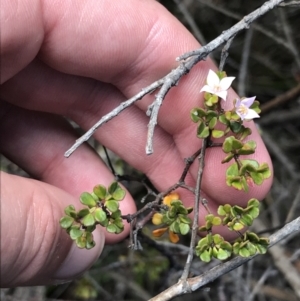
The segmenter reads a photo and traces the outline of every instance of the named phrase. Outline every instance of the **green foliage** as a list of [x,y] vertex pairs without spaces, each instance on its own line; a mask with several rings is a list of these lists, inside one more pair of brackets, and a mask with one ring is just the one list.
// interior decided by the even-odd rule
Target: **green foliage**
[[237,255],[239,255],[243,257],[247,257],[255,255],[257,253],[261,254],[265,254],[267,251],[267,247],[268,249],[269,242],[268,238],[262,237],[260,237],[256,234],[252,232],[248,231],[246,232],[245,232],[243,236],[237,239],[235,243],[233,245],[233,253]]
[[271,176],[271,171],[266,163],[259,164],[256,160],[249,159],[247,160],[239,160],[238,163],[235,163],[228,167],[226,174],[226,182],[228,186],[231,186],[239,190],[243,190],[248,193],[249,186],[258,185],[262,185],[263,181]]
[[231,256],[232,252],[232,246],[229,242],[225,241],[223,237],[218,234],[212,235],[210,232],[206,237],[202,238],[198,243],[196,247],[196,255],[199,256],[202,261],[206,262],[210,262],[212,258],[213,257],[214,257],[220,260],[225,260],[229,258]]
[[74,240],[78,247],[81,248],[92,249],[95,245],[92,233],[98,224],[105,228],[108,232],[118,234],[122,232],[124,228],[123,222],[119,208],[119,202],[125,197],[125,190],[120,186],[118,182],[114,182],[107,188],[102,185],[95,186],[92,193],[85,192],[81,194],[80,199],[82,204],[88,207],[77,211],[73,205],[70,205],[65,208],[65,216],[61,218],[60,223],[61,227],[65,229],[70,236],[71,239]]
[[189,233],[190,229],[190,225],[192,221],[188,216],[193,210],[191,207],[187,208],[183,205],[182,201],[178,199],[179,200],[172,200],[169,205],[162,207],[161,212],[154,215],[152,220],[155,225],[163,225],[163,228],[160,228],[153,231],[153,237],[159,237],[164,234],[169,229],[169,237],[172,242],[176,243],[178,240],[178,234],[185,235]]
[[253,198],[249,200],[246,209],[236,205],[232,206],[230,204],[220,205],[217,212],[219,216],[209,214],[205,216],[206,223],[198,229],[201,231],[206,231],[207,235],[201,239],[199,241],[196,247],[196,254],[203,262],[210,262],[213,257],[221,260],[225,260],[233,254],[242,256],[243,257],[248,257],[258,253],[262,254],[266,252],[269,243],[267,238],[260,237],[255,233],[247,231],[244,235],[232,243],[225,241],[223,237],[218,234],[212,235],[212,228],[221,224],[227,226],[228,229],[232,231],[240,231],[247,227],[252,225],[254,219],[258,217],[259,213],[259,201]]

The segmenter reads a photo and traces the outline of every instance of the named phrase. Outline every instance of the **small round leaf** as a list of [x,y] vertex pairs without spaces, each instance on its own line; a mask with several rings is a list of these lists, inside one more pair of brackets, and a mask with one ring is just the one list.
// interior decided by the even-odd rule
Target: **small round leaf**
[[182,235],[187,235],[185,234],[189,233],[190,228],[188,224],[184,223],[180,223],[179,227],[180,231],[181,236]]
[[90,208],[95,207],[97,203],[96,202],[96,201],[92,196],[90,193],[86,192],[85,192],[81,194],[80,199],[81,203],[89,207]]
[[65,229],[68,229],[73,224],[74,220],[75,219],[69,216],[65,216],[61,218],[60,221],[60,226]]
[[104,222],[107,218],[107,216],[103,209],[101,208],[97,208],[94,213],[95,220],[100,223]]
[[94,194],[101,200],[105,199],[107,192],[106,187],[102,185],[98,185],[94,187],[93,190]]
[[91,214],[87,214],[87,215],[83,217],[82,221],[83,225],[87,227],[89,226],[93,226],[95,224],[95,220],[93,215]]
[[117,201],[111,200],[109,200],[105,202],[105,205],[109,211],[114,212],[116,212],[119,208],[119,203]]

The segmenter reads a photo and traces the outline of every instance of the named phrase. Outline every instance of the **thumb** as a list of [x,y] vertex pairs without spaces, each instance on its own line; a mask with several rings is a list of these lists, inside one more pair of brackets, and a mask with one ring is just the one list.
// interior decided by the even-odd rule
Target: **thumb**
[[59,226],[59,221],[63,214],[63,211],[66,206],[76,203],[76,199],[66,192],[55,187],[35,180],[23,178],[1,172],[1,287],[9,287],[31,285],[52,284],[70,280],[86,271],[99,256],[102,251],[105,239],[103,234],[100,230],[93,233],[96,244],[95,248],[88,250],[81,250],[72,242],[66,232]]

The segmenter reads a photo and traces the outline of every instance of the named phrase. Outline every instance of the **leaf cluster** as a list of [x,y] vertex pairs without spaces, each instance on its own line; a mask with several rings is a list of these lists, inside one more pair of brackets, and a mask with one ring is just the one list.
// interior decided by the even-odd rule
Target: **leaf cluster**
[[240,231],[247,227],[252,225],[254,219],[258,217],[259,213],[259,201],[253,198],[249,200],[246,209],[236,205],[234,206],[227,204],[219,206],[218,211],[218,216],[214,216],[213,214],[209,214],[205,217],[206,223],[198,229],[201,231],[207,231],[207,235],[201,239],[199,241],[196,247],[196,254],[203,262],[210,262],[213,257],[221,260],[225,260],[233,254],[248,257],[257,253],[264,254],[267,250],[269,242],[267,238],[260,237],[256,234],[248,231],[232,243],[225,241],[221,235],[217,234],[212,235],[212,230],[213,226],[225,225],[230,231]]
[[228,167],[226,171],[226,181],[227,185],[239,190],[243,190],[248,193],[249,187],[255,185],[253,184],[260,185],[263,183],[265,179],[267,179],[271,176],[271,172],[269,167],[267,163],[263,163],[259,164],[256,160],[250,159],[245,160],[239,160],[235,163]]
[[125,190],[120,186],[118,182],[112,182],[108,188],[102,185],[95,186],[92,193],[83,192],[80,197],[80,202],[87,207],[77,211],[73,205],[70,205],[65,208],[65,216],[60,219],[60,224],[63,229],[66,229],[72,240],[74,240],[79,248],[84,248],[89,249],[93,248],[95,244],[92,233],[98,224],[105,228],[108,232],[117,234],[122,232],[124,228],[123,222],[119,208],[119,203],[125,196]]
[[160,212],[154,214],[152,220],[153,224],[158,225],[162,225],[165,227],[154,230],[152,233],[154,237],[159,237],[163,235],[167,231],[169,231],[169,239],[175,243],[179,241],[178,234],[182,235],[186,235],[190,229],[190,225],[192,221],[188,216],[192,211],[193,209],[192,207],[186,208],[183,204],[181,200],[177,199],[178,200],[174,199],[170,201],[170,205],[163,206]]

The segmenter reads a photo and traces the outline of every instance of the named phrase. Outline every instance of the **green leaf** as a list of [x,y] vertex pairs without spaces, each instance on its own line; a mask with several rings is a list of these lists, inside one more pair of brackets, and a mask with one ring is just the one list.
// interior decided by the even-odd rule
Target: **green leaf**
[[219,121],[223,124],[228,125],[229,124],[229,120],[226,118],[225,114],[223,114],[219,116]]
[[256,142],[252,140],[248,141],[247,141],[239,151],[239,154],[243,155],[247,155],[252,154],[255,152],[256,146]]
[[241,248],[239,251],[239,255],[242,257],[250,257],[251,256],[249,250],[245,247]]
[[226,250],[220,249],[219,249],[217,253],[217,257],[215,258],[218,258],[220,260],[225,260],[231,256],[231,253]]
[[247,204],[248,208],[249,206],[258,207],[260,206],[260,202],[256,199],[255,198],[251,198],[248,202]]
[[249,250],[250,256],[251,256],[255,254],[256,254],[257,249],[256,248],[254,244],[250,242],[248,242],[247,246],[248,252]]
[[110,200],[105,202],[105,206],[107,207],[109,211],[114,212],[116,212],[119,208],[119,204],[118,202],[113,200]]
[[205,105],[208,105],[206,106],[211,107],[218,102],[218,96],[216,95],[212,95],[209,99],[205,101]]
[[214,217],[214,215],[212,214],[208,214],[205,216],[205,220],[208,221],[212,222]]
[[206,250],[200,254],[200,259],[205,262],[207,262],[207,263],[211,261],[212,255],[212,248],[208,248],[210,249]]
[[86,192],[85,192],[81,194],[80,199],[81,203],[89,207],[90,208],[95,207],[97,205],[96,201],[92,196],[90,193]]
[[65,229],[68,229],[73,224],[74,220],[75,219],[69,216],[65,216],[61,218],[59,224],[60,222],[60,226]]
[[98,185],[94,187],[93,190],[94,194],[101,200],[104,200],[106,196],[107,192],[106,187],[102,185]]
[[209,245],[208,244],[208,239],[209,238],[205,237],[200,240],[199,241],[197,245],[199,248],[203,248],[201,247]]
[[118,227],[114,224],[110,224],[106,227],[107,231],[107,232],[112,233],[116,233],[118,231]]
[[190,225],[188,224],[192,224],[190,223],[192,222],[190,218],[186,216],[180,216],[179,218],[180,222]]
[[251,226],[253,222],[253,219],[251,215],[247,214],[246,214],[242,216],[240,220],[245,226]]
[[122,215],[120,210],[118,210],[116,211],[111,214],[111,218],[115,219],[120,217]]
[[209,230],[205,227],[207,226],[202,226],[200,227],[199,227],[198,231],[202,232],[207,231]]
[[248,231],[243,235],[246,235],[246,239],[247,239],[252,242],[254,243],[258,243],[259,242],[259,238],[257,234],[253,232]]
[[77,243],[75,244],[79,247],[78,248],[82,249],[86,247],[86,238],[83,236],[79,237],[78,237],[75,242]]
[[110,195],[114,195],[112,194],[117,190],[119,185],[118,182],[114,181],[115,182],[112,182],[108,188],[108,192]]
[[93,242],[86,242],[86,249],[91,249],[96,245],[95,241],[91,241]]
[[217,130],[213,129],[212,132],[212,137],[216,138],[220,138],[224,136],[224,131],[220,130]]
[[262,163],[257,170],[258,171],[263,174],[264,178],[265,179],[269,178],[271,175],[271,171],[267,163]]
[[264,254],[266,253],[268,249],[267,245],[258,244],[254,245],[256,246],[257,252],[261,253],[259,254]]
[[194,108],[193,110],[192,108],[190,115],[191,113],[191,117],[192,121],[196,123],[197,122],[201,120],[202,118],[206,116],[206,113],[204,109],[200,108]]
[[174,222],[170,225],[170,230],[175,233],[180,233],[180,230],[179,223],[176,221]]
[[124,226],[122,218],[119,218],[114,220],[114,224],[119,228],[123,230],[124,228]]
[[236,205],[232,207],[231,212],[233,216],[241,215],[244,214],[244,210],[245,212],[244,208],[243,208],[239,206]]
[[90,226],[91,226],[95,224],[95,220],[93,215],[91,214],[87,214],[89,215],[84,216],[82,220],[83,225],[87,227]]
[[79,212],[78,210],[78,218],[81,218],[85,216],[90,213],[89,209],[85,208],[83,210],[82,208]]
[[102,208],[97,208],[94,213],[94,216],[96,221],[101,223],[105,221],[107,218],[107,216],[105,212]]
[[223,205],[220,205],[217,212],[218,212],[218,214],[222,216],[227,214],[230,213],[231,209],[231,205],[227,204]]
[[241,149],[244,145],[242,142],[234,138],[232,140],[232,148],[233,150],[237,150]]
[[218,115],[215,111],[211,110],[208,110],[206,116],[206,121],[209,121],[207,122],[211,121],[211,119],[218,117]]
[[213,241],[215,245],[219,244],[224,241],[224,239],[220,234],[217,234],[213,235]]
[[233,227],[233,228],[235,231],[239,231],[243,229],[244,227],[244,225],[242,223],[236,222]]
[[210,130],[214,129],[215,125],[216,127],[217,121],[217,117],[213,117],[209,122],[208,127],[209,125],[209,129],[212,129]]
[[206,127],[204,123],[200,123],[197,129],[197,137],[200,138],[205,138],[209,136],[209,129],[207,125]]
[[250,128],[245,128],[244,126],[242,130],[239,134],[239,139],[242,141],[247,137],[252,134],[252,132]]
[[79,229],[79,227],[72,227],[69,234],[70,234],[70,236],[72,240],[76,240],[77,238],[81,237],[84,231]]
[[233,149],[232,144],[232,137],[229,137],[225,139],[222,146],[222,150],[226,153],[228,153],[232,152]]
[[67,206],[64,210],[65,214],[73,218],[76,218],[77,216],[75,207],[72,205]]
[[188,224],[184,223],[180,223],[179,226],[181,236],[182,235],[187,235],[185,234],[189,233],[190,228]]
[[250,175],[256,185],[261,185],[263,183],[264,179],[263,175],[261,173],[255,172],[251,172]]
[[234,157],[234,154],[231,153],[225,157],[221,162],[222,164],[230,162]]
[[204,98],[206,101],[210,99],[212,95],[211,93],[207,92],[204,93]]
[[239,254],[240,247],[240,243],[239,242],[235,242],[233,245],[233,249],[232,249],[234,254],[236,255]]
[[254,207],[249,210],[247,210],[249,215],[253,218],[251,219],[254,219],[258,217],[259,215],[259,208],[255,207]]
[[239,133],[242,128],[242,124],[240,122],[230,121],[230,122],[229,126],[233,133]]
[[217,217],[215,216],[212,221],[212,224],[215,226],[221,225],[221,221],[222,222],[220,217]]
[[261,113],[261,111],[259,107],[260,104],[259,101],[255,100],[254,103],[249,107],[252,109],[257,113],[259,113],[257,114]]
[[116,189],[112,195],[112,196],[116,201],[120,201],[124,199],[126,193],[124,189],[119,185],[118,185],[117,189]]

